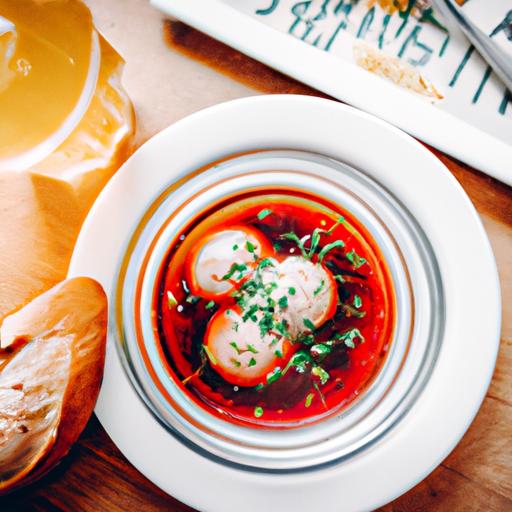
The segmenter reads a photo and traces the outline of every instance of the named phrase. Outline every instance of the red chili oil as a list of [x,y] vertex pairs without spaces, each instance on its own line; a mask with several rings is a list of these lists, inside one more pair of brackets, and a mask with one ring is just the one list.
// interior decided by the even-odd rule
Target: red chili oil
[[[283,428],[310,423],[348,406],[362,394],[381,369],[389,349],[393,334],[396,314],[394,296],[389,270],[376,243],[362,224],[347,211],[318,197],[291,190],[269,190],[235,197],[206,211],[191,221],[175,239],[162,266],[155,299],[159,334],[169,375],[193,401],[211,413],[238,424]],[[318,344],[334,335],[357,327],[365,341],[356,338],[354,348],[344,346],[325,362],[330,379],[323,385],[315,380],[308,371],[300,373],[293,365],[281,378],[261,389],[237,387],[224,381],[201,357],[201,349],[209,320],[220,307],[230,306],[234,301],[230,296],[212,308],[207,301],[191,296],[186,279],[186,256],[204,236],[235,226],[247,226],[261,231],[275,248],[274,256],[278,261],[301,252],[293,242],[281,239],[283,234],[293,232],[300,238],[312,233],[315,228],[329,229],[342,216],[343,220],[328,237],[321,237],[318,251],[327,243],[340,239],[346,244],[329,251],[322,262],[334,274],[342,276],[343,282],[338,283],[339,305],[335,317],[315,335]],[[166,297],[169,290],[179,303],[170,308]],[[263,210],[273,212],[262,217]]]

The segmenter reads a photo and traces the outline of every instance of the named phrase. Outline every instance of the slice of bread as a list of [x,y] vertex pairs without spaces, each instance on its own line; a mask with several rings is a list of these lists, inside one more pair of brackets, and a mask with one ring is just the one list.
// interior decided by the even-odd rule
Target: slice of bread
[[78,438],[92,413],[99,391],[103,373],[107,322],[107,300],[101,286],[90,278],[76,278],[62,282],[40,296],[15,313],[5,318],[0,328],[0,431],[0,495],[37,479],[57,464]]

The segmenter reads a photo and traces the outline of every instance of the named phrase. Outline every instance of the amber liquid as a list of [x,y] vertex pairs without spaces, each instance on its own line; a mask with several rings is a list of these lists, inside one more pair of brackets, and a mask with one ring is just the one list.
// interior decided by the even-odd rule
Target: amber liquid
[[84,89],[90,68],[93,37],[92,17],[87,7],[79,1],[58,0],[50,2],[30,0],[0,0],[0,23],[0,75],[0,160],[16,157],[45,142],[60,128],[76,107]]

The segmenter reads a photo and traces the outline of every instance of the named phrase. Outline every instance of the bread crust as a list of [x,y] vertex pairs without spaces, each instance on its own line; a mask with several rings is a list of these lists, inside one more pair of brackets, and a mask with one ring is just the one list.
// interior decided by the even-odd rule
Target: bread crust
[[90,278],[74,278],[58,284],[4,320],[0,328],[0,352],[0,421],[2,425],[0,439],[0,495],[38,479],[52,468],[65,456],[84,428],[92,413],[99,391],[103,374],[107,325],[107,299],[100,285]]

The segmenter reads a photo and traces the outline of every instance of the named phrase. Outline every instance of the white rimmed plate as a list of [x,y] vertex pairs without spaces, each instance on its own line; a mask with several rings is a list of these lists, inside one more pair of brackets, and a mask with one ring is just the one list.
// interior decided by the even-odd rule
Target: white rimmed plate
[[[434,17],[448,28],[448,33],[425,18],[422,23],[419,15],[395,12],[391,16],[375,2],[336,2],[328,0],[150,0],[155,7],[255,59],[329,95],[387,121],[440,150],[512,186],[511,162],[512,158],[512,113],[509,94],[456,25],[446,22],[434,12]],[[445,99],[437,101],[414,93],[358,66],[354,56],[361,44],[375,49],[380,48],[386,55],[398,58],[433,82]],[[503,27],[510,4],[502,0],[473,0],[464,4],[464,10],[489,33],[503,21]],[[505,41],[503,28],[494,40]],[[419,7],[420,2],[408,2],[409,7]]]
[[[131,386],[112,340],[108,344],[105,377],[96,412],[102,424],[118,447],[139,470],[160,487],[185,503],[204,511],[269,511],[321,509],[325,511],[370,510],[402,494],[422,479],[440,463],[462,437],[480,406],[493,372],[500,333],[500,294],[495,262],[486,236],[477,214],[464,192],[444,166],[426,149],[406,134],[382,121],[349,107],[323,99],[297,96],[267,96],[234,101],[201,111],[173,125],[151,139],[130,158],[102,192],[87,218],[78,240],[69,271],[70,276],[87,275],[100,281],[110,296],[118,265],[129,237],[147,206],[165,186],[207,163],[238,152],[267,148],[303,149],[332,157],[365,171],[399,198],[419,222],[429,238],[438,259],[445,291],[446,321],[443,345],[435,368],[424,392],[408,414],[390,434],[359,456],[330,467],[306,473],[282,474],[254,473],[219,464],[196,453],[168,433],[144,406]],[[475,315],[473,296],[476,290],[487,298]]]

